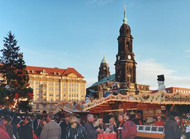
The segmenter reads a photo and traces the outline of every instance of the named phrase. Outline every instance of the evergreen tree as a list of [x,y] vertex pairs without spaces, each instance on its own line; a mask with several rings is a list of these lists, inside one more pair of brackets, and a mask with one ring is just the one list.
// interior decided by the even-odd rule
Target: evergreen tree
[[14,74],[15,66],[18,60],[18,53],[20,49],[19,45],[18,47],[17,44],[17,40],[16,40],[14,35],[10,32],[9,32],[7,37],[4,37],[4,47],[1,51],[3,56],[1,58],[1,65],[2,63],[0,70],[0,71],[3,75],[4,80],[5,78],[4,83],[6,80],[7,84],[7,85],[11,86],[11,84]]
[[29,86],[29,78],[28,73],[26,69],[25,61],[23,59],[23,55],[21,52],[19,55],[19,58],[15,65],[15,67],[13,79],[11,83],[13,88],[18,89],[23,89]]
[[[26,69],[25,61],[23,59],[23,54],[21,53],[19,53],[20,48],[21,47],[17,46],[17,40],[16,40],[14,35],[10,32],[9,32],[7,37],[4,38],[4,47],[1,51],[2,53],[0,71],[4,78],[4,85],[1,85],[0,90],[0,99],[4,100],[6,102],[2,102],[2,104],[7,105],[12,105],[16,99],[16,102],[18,102],[18,107],[19,111],[21,109],[25,111],[27,114],[27,110],[30,110],[31,108],[29,105],[33,97],[33,89],[29,87],[29,77],[28,73]],[[27,98],[25,101],[27,102],[23,102],[23,100],[19,101],[19,99],[25,99],[23,98]],[[7,87],[8,85],[8,89]]]

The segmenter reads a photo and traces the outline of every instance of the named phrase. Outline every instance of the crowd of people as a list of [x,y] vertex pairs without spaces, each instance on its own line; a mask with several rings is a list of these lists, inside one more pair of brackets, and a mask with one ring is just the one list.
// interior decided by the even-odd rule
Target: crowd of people
[[[139,114],[134,115],[130,113],[118,113],[116,117],[114,116],[110,116],[107,123],[104,123],[105,119],[89,114],[87,115],[85,120],[70,114],[66,113],[60,117],[55,116],[53,113],[49,113],[45,115],[39,115],[35,117],[27,116],[21,116],[23,117],[16,116],[12,117],[6,116],[2,116],[0,121],[0,138],[3,139],[97,139],[98,134],[102,134],[107,133],[112,134],[116,134],[117,139],[135,139],[137,135],[137,125],[142,125],[144,122]],[[168,117],[164,119],[164,118],[160,116],[157,117],[157,121],[151,123],[156,126],[164,126],[165,130],[165,139],[180,139],[182,136],[184,139],[188,136],[185,132],[184,126],[185,128],[186,121],[182,116],[181,120],[180,117],[172,113]]]
[[[112,134],[113,133],[117,134],[118,139],[120,139],[125,138],[129,136],[132,139],[136,136],[137,130],[135,123],[131,120],[130,119],[130,115],[128,114],[119,114],[117,119],[116,121],[114,117],[109,118],[109,123],[105,124],[103,119],[94,117],[94,115],[90,114],[88,114],[86,118],[86,122],[73,115],[67,114],[64,115],[58,119],[57,118],[53,113],[49,113],[46,115],[33,117],[25,116],[20,117],[18,116],[11,117],[5,116],[1,117],[0,127],[0,131],[1,139],[97,139],[97,135],[100,134],[104,133],[108,133]],[[128,129],[130,128],[131,130]]]

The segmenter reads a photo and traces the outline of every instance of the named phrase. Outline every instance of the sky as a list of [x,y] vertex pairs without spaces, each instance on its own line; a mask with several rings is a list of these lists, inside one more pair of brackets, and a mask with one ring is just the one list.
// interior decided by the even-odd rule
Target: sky
[[24,59],[27,65],[36,66],[65,68],[72,67],[82,74],[87,82],[87,87],[97,81],[98,72],[101,60],[105,54],[110,67],[111,74],[115,74],[115,69],[114,64],[116,60],[116,56],[118,49],[117,38],[119,34],[119,29],[122,24],[124,5],[126,3],[126,13],[128,21],[132,31],[133,41],[133,48],[137,65],[137,83],[150,85],[150,89],[156,89],[158,85],[157,82],[157,75],[161,74],[165,74],[165,83],[166,87],[176,86],[190,88],[190,20],[189,16],[190,10],[190,0],[0,0],[0,49],[3,49],[3,39],[10,30],[15,36],[21,49],[20,52],[24,52]]

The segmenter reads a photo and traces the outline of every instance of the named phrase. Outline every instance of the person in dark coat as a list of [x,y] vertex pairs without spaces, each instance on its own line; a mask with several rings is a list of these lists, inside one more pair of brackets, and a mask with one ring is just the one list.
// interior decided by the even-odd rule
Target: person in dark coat
[[117,139],[122,139],[122,133],[123,125],[125,121],[124,120],[124,114],[123,113],[119,113],[118,116],[118,123],[119,121],[117,128]]
[[37,134],[38,131],[41,125],[41,117],[38,116],[34,121],[33,126],[34,133]]
[[68,128],[66,130],[66,139],[86,139],[86,133],[84,127],[82,127],[82,126],[78,124],[78,120],[75,116],[71,116],[70,119],[70,124]]
[[33,135],[32,128],[31,126],[29,117],[25,117],[23,121],[23,125],[18,128],[19,135],[19,139],[33,139]]
[[61,139],[66,139],[66,130],[69,126],[69,122],[70,116],[69,114],[66,114],[62,119],[61,123],[60,121],[61,133]]
[[170,115],[169,120],[167,120],[164,127],[165,129],[165,139],[180,139],[180,130],[175,119],[174,118],[175,114],[173,111]]
[[89,139],[97,139],[97,136],[98,132],[101,132],[101,129],[99,128],[96,130],[93,124],[94,122],[94,116],[92,114],[88,114],[87,117],[87,121],[84,127],[85,127],[86,133],[86,138]]
[[15,116],[12,121],[11,124],[13,128],[13,135],[14,135],[16,139],[19,139],[18,134],[18,130],[17,125],[20,121],[20,118],[16,116]]
[[9,134],[10,138],[11,139],[13,139],[13,128],[11,124],[11,118],[7,117],[4,117],[2,120],[2,122],[6,129],[6,132]]
[[140,114],[135,114],[134,120],[133,118],[132,121],[137,125],[142,125],[142,120],[140,118]]
[[47,119],[45,118],[44,117],[41,121],[40,126],[37,128],[35,133],[38,138],[40,138],[41,133],[43,128],[46,123],[47,125]]

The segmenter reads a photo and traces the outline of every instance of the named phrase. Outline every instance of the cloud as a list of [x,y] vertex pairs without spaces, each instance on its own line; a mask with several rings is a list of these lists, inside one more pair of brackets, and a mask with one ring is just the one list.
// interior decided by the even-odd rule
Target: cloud
[[185,49],[186,56],[184,57],[189,58],[190,58],[190,49],[186,50]]
[[88,0],[88,4],[96,4],[100,6],[110,3],[116,0]]
[[[177,72],[177,71],[170,69],[162,64],[158,63],[153,59],[148,59],[150,60],[140,61],[138,62],[137,69],[137,83],[139,84],[143,84],[150,85],[150,89],[156,89],[158,88],[157,79],[157,75],[164,74],[165,76],[165,83],[166,87],[183,87],[190,88],[190,77],[176,76]],[[175,72],[175,76],[174,74]]]
[[186,53],[190,53],[190,50],[185,50]]
[[[139,84],[150,85],[150,89],[157,89],[158,87],[157,79],[157,75],[164,74],[165,78],[165,86],[168,87],[179,87],[190,88],[190,76],[177,76],[177,75],[179,71],[174,70],[167,67],[166,65],[159,63],[153,59],[147,59],[149,60],[138,61],[137,66],[137,83]],[[93,78],[95,76],[91,77],[87,77],[86,79],[87,83],[87,87],[88,87],[98,80],[96,79],[98,78]],[[115,69],[114,71],[115,66],[111,63],[115,63],[112,61],[108,62],[110,63],[111,74],[115,73]]]

